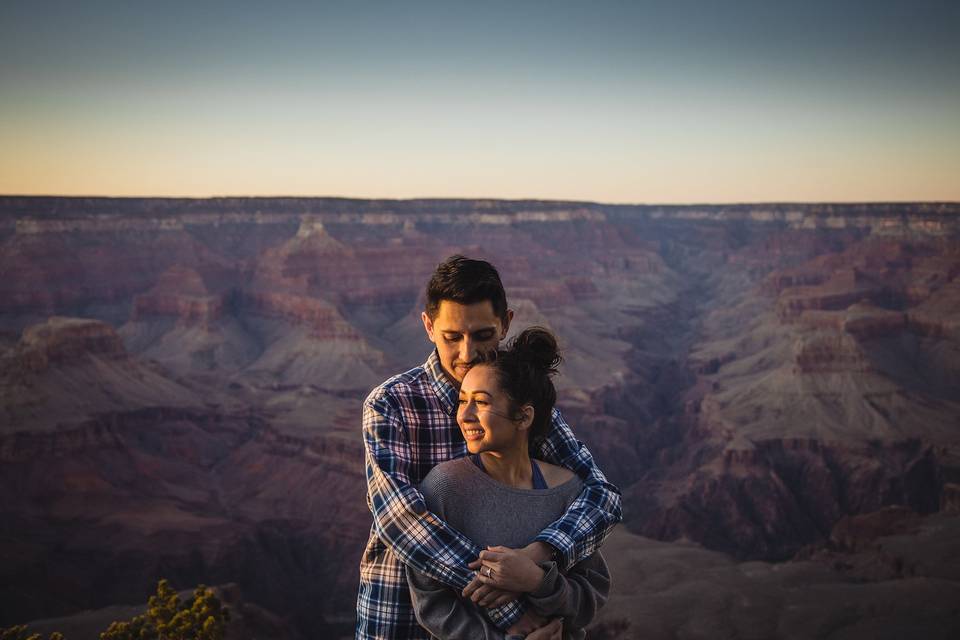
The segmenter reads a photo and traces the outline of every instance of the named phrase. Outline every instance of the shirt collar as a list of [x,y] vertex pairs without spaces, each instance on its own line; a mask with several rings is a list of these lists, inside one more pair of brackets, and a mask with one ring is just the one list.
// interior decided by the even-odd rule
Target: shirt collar
[[458,389],[452,384],[444,371],[440,362],[439,355],[435,348],[431,353],[424,365],[424,368],[430,381],[431,387],[448,415],[454,415],[456,410],[456,401],[458,397]]

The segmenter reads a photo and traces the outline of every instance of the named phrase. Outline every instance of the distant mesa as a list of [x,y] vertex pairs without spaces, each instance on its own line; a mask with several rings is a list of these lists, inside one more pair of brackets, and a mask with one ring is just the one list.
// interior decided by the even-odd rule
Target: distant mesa
[[308,329],[311,337],[335,341],[356,341],[362,339],[358,331],[346,322],[334,306],[323,300],[312,297],[270,292],[256,292],[241,294],[242,304],[250,313],[289,320]]
[[162,273],[152,291],[159,293],[175,293],[186,296],[199,297],[207,297],[210,293],[201,276],[195,269],[180,265],[174,265]]
[[870,545],[878,538],[884,536],[899,535],[915,533],[921,521],[920,516],[910,509],[899,505],[885,507],[875,512],[843,517],[833,528],[830,535],[829,541],[835,548],[845,551],[858,551]]
[[19,358],[25,369],[35,372],[44,371],[52,367],[69,365],[79,363],[91,356],[113,360],[123,360],[128,357],[122,341],[112,326],[103,322],[91,319],[62,317],[56,316],[41,324],[28,327],[24,330],[20,345]]
[[150,291],[134,296],[131,320],[135,321],[156,316],[168,316],[176,318],[180,324],[190,326],[196,325],[206,327],[223,316],[227,302],[227,294],[211,295],[199,273],[193,269],[179,265],[175,265],[161,274],[156,285]]
[[874,339],[902,333],[908,326],[908,315],[902,311],[889,310],[878,307],[867,301],[860,301],[838,311],[803,311],[798,318],[799,323],[814,328],[826,328],[851,334],[862,340]]
[[101,320],[55,316],[42,323],[26,327],[19,342],[3,356],[7,366],[0,370],[0,413],[5,419],[0,425],[0,435],[17,431],[40,432],[83,423],[91,418],[122,412],[169,407],[181,408],[201,406],[200,396],[175,380],[169,373],[131,356],[126,349],[118,332]]
[[821,332],[801,335],[794,346],[795,372],[804,374],[834,372],[867,372],[871,370],[869,360],[855,339],[845,333]]
[[331,250],[342,250],[346,248],[342,243],[334,239],[328,232],[322,220],[308,216],[304,216],[301,220],[296,235],[298,241],[297,246],[304,247],[304,241],[310,241],[307,244],[311,249],[316,250],[321,248]]

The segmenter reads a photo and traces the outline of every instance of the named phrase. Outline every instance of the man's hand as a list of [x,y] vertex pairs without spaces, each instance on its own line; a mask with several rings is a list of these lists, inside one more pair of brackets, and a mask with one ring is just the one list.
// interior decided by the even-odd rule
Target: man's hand
[[484,585],[477,575],[462,592],[462,597],[470,599],[479,606],[487,608],[492,608],[501,606],[519,598],[521,594],[515,592],[499,589],[490,585]]
[[554,548],[548,544],[541,541],[535,541],[519,550],[524,553],[536,563],[539,564],[553,559],[556,552]]
[[512,635],[527,636],[534,631],[547,625],[547,619],[533,612],[528,610],[521,617],[517,622],[506,631],[506,635]]
[[525,640],[562,640],[563,628],[563,618],[554,618],[545,625],[532,631],[526,636]]
[[520,593],[528,593],[534,591],[540,586],[545,574],[543,570],[523,551],[501,546],[495,546],[481,552],[478,559],[467,566],[479,570],[477,579],[483,584],[507,591],[512,591]]

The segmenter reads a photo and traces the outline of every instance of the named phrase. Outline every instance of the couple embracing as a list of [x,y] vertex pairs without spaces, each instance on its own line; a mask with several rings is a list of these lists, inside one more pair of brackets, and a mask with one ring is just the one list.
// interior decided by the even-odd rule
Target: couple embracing
[[423,365],[389,379],[371,392],[362,406],[368,505],[373,515],[371,533],[361,561],[356,639],[499,639],[525,637],[531,640],[584,638],[584,629],[607,598],[610,577],[598,548],[621,517],[619,490],[609,483],[554,406],[557,394],[551,379],[560,360],[555,337],[543,328],[527,328],[505,347],[501,346],[513,317],[497,270],[488,262],[453,256],[438,266],[428,285],[423,324],[435,348]]

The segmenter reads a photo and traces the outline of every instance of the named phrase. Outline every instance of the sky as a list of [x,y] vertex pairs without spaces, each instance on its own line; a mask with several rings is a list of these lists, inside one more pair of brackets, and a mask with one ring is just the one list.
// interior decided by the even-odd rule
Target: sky
[[0,194],[142,196],[288,195],[292,196],[529,198],[631,203],[923,201],[960,201],[960,1],[673,1],[349,2],[61,2],[0,2]]

